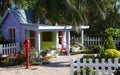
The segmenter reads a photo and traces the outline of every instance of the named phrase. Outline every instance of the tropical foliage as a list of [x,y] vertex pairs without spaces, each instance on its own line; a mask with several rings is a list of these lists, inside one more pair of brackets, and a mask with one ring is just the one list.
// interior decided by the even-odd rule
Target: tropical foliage
[[119,25],[120,23],[119,18],[120,20],[120,14],[118,13],[120,8],[120,0],[109,0],[109,3],[108,0],[104,0],[104,1],[108,1],[106,2],[110,4],[106,5],[105,3],[106,8],[107,7],[105,15],[105,19],[104,20],[99,18],[99,15],[92,14],[94,15],[90,16],[90,18],[89,22],[90,20],[89,24],[91,28],[86,31],[86,34],[90,36],[103,36],[104,34],[105,29],[111,27],[116,28],[120,27]]
[[[100,20],[104,21],[104,20],[108,18],[106,16],[110,14],[115,13],[115,10],[113,9],[116,9],[116,2],[119,0],[3,0],[0,1],[1,2],[0,7],[5,9],[1,9],[4,11],[0,11],[3,13],[0,13],[2,16],[6,9],[6,8],[10,7],[13,2],[15,3],[17,8],[32,9],[34,10],[35,17],[36,21],[35,19],[36,23],[40,17],[43,16],[47,17],[47,18],[49,21],[49,23],[54,24],[58,23],[59,24],[70,24],[74,25],[87,24],[91,24],[91,25],[96,23]],[[116,14],[112,15],[116,17]],[[3,3],[7,3],[7,5],[5,4]],[[118,5],[117,7],[119,7]]]
[[[37,19],[44,13],[46,14],[49,19],[52,23],[65,23],[63,22],[70,24],[68,23],[76,25],[83,24],[91,24],[92,22],[91,23],[92,19],[94,21],[96,18],[100,20],[105,20],[106,18],[107,9],[108,10],[112,11],[114,10],[113,7],[114,3],[113,2],[115,1],[111,0],[41,0],[39,1],[40,0],[36,1],[36,5],[34,9],[36,10],[35,12],[36,12],[36,16],[37,18],[35,19]],[[36,11],[41,11],[39,12],[41,13],[37,12]]]
[[101,53],[101,57],[106,59],[110,59],[109,58],[113,60],[115,59],[113,58],[117,58],[120,59],[120,52],[115,49],[106,49],[105,51]]
[[0,10],[3,10],[1,11],[0,12],[0,19],[2,17],[4,13],[7,9],[7,8],[11,6],[11,5],[9,0],[0,0]]
[[107,28],[105,31],[104,35],[103,44],[106,49],[116,49],[116,46],[114,41],[113,38],[117,38],[120,39],[120,35],[119,32],[120,34],[120,29],[116,28]]

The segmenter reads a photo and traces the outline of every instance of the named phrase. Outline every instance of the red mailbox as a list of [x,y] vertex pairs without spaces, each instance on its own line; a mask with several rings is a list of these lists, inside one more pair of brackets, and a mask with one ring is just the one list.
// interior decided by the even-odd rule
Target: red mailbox
[[26,69],[30,68],[29,67],[29,51],[30,41],[31,40],[27,39],[24,41],[25,51],[26,63]]

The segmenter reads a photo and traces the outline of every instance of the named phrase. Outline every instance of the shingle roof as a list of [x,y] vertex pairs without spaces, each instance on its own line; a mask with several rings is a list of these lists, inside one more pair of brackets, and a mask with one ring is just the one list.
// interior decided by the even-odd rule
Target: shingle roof
[[4,15],[0,23],[1,25],[2,21],[3,23],[6,17],[9,13],[20,23],[33,23],[34,21],[34,20],[33,16],[32,11],[20,9],[8,9]]

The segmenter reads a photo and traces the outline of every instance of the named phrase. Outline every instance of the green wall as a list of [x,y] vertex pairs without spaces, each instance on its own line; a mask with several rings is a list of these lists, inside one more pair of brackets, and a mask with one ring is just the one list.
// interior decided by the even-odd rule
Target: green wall
[[[43,34],[42,32],[41,39],[41,47],[42,49],[52,47],[50,46],[55,46],[55,32],[52,32],[52,36],[51,37],[52,37],[52,41],[43,41],[43,35],[42,37]],[[50,37],[46,37],[49,38],[50,38]]]

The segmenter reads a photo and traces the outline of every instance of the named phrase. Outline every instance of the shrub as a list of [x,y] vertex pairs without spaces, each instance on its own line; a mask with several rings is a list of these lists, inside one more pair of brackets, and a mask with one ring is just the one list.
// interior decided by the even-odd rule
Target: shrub
[[10,62],[9,59],[7,59],[7,58],[0,61],[3,63],[2,66],[8,66]]
[[34,62],[36,59],[36,50],[30,50],[30,54],[29,59],[30,57],[30,62]]
[[105,51],[101,53],[101,57],[106,59],[107,60],[109,58],[113,59],[111,60],[114,61],[114,58],[119,58],[120,60],[120,52],[115,49],[106,49]]
[[74,73],[74,75],[77,75],[77,70],[75,70]]
[[46,48],[42,50],[40,54],[41,54],[42,57],[45,57],[50,50],[49,48]]
[[104,42],[104,45],[106,49],[116,49],[116,47],[112,36],[106,36],[106,39],[102,42]]
[[103,51],[104,51],[104,46],[100,45],[94,45],[94,47],[93,45],[91,49],[93,53],[99,53]]
[[[77,70],[74,71],[74,75],[78,75],[78,73],[80,73],[80,75],[83,75],[83,70],[87,70],[85,71],[85,75],[90,75],[91,70],[90,69],[87,65],[85,68],[81,68],[80,71],[81,72],[77,72]],[[95,71],[93,69],[92,71],[92,75],[95,75]]]
[[113,37],[120,37],[116,35],[119,35],[118,31],[120,31],[112,28],[107,28],[105,31],[105,36],[103,40],[102,39],[103,44],[106,49],[116,49],[115,43],[113,39]]
[[25,60],[25,56],[21,54],[11,54],[6,57],[1,57],[0,60],[0,66],[4,66],[2,67],[7,66],[11,66],[20,65],[24,64]]
[[96,57],[92,54],[87,54],[82,56],[84,57],[82,58],[90,59],[88,58],[92,58]]
[[83,63],[83,59],[86,59],[86,62],[89,63],[89,59],[91,58],[94,63],[95,61],[95,56],[92,54],[87,54],[82,56],[84,57],[81,59]]

